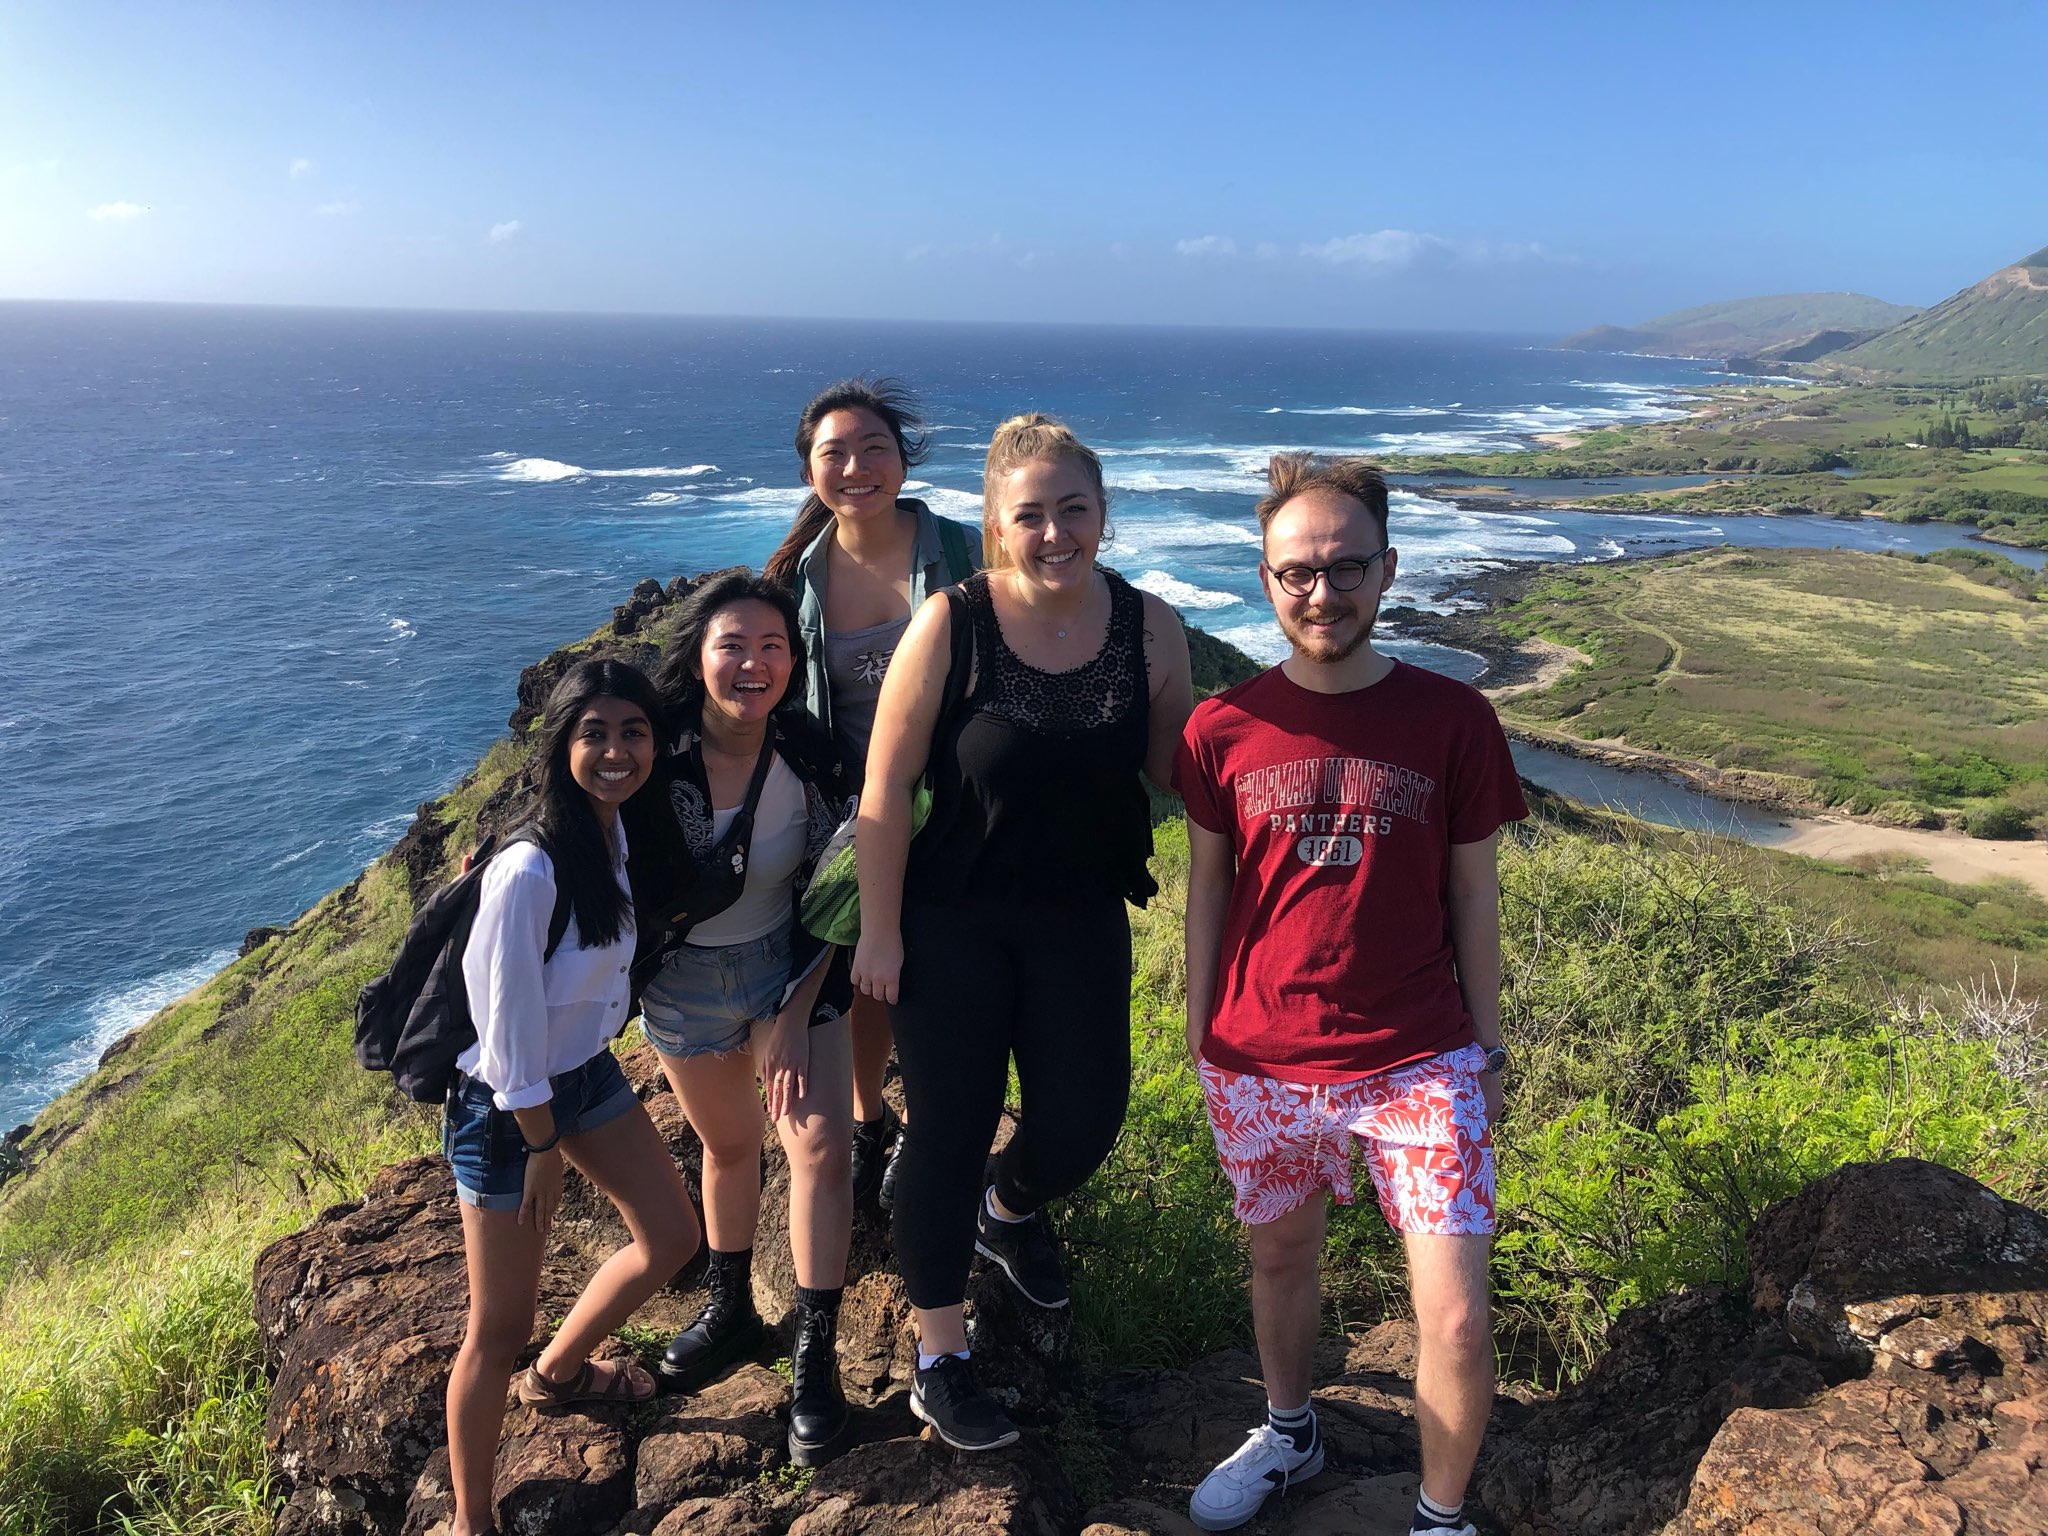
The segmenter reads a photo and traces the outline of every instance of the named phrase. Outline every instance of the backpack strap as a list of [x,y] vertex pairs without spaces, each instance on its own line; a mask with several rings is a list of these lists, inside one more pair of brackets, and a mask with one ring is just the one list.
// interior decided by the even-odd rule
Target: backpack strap
[[[562,882],[557,878],[554,902],[550,917],[547,941],[543,956],[543,965],[551,960],[563,941],[573,909],[568,892]],[[522,842],[542,846],[538,829],[529,824],[516,830],[505,838],[501,847],[507,847]]]
[[937,518],[944,558],[951,582],[957,584],[973,574],[978,566],[968,544],[965,531],[959,523],[948,517]]

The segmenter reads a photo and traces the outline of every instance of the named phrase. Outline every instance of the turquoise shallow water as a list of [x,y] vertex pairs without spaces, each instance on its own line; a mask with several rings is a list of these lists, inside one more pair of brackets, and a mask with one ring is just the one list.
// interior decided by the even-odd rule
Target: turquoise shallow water
[[[1118,536],[1106,558],[1209,629],[1268,655],[1276,638],[1257,601],[1251,507],[1267,455],[1283,447],[1431,453],[1520,444],[1531,433],[1662,414],[1674,389],[1719,380],[1682,361],[1545,352],[1518,338],[331,312],[184,307],[0,304],[0,805],[0,1126],[26,1116],[89,1067],[105,1044],[223,962],[249,926],[288,919],[377,854],[502,731],[521,666],[601,622],[635,580],[763,559],[802,498],[790,438],[798,406],[827,380],[859,370],[902,374],[928,401],[935,448],[916,491],[950,514],[976,516],[980,451],[1001,416],[1034,407],[1063,415],[1106,454]],[[1751,534],[1762,527],[1562,512],[1468,513],[1403,491],[1395,497],[1404,602],[1437,602],[1472,571],[1504,558],[1581,559]],[[1921,530],[1770,519],[1772,539],[1918,548]],[[1462,671],[1461,653],[1409,647],[1416,659]]]

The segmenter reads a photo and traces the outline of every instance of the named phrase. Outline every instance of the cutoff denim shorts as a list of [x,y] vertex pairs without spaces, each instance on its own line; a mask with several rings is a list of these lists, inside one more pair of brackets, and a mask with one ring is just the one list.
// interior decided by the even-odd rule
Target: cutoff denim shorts
[[[495,1107],[492,1089],[479,1079],[462,1074],[445,1102],[443,1151],[453,1169],[460,1201],[484,1210],[517,1212],[522,1202],[527,1158],[522,1133],[513,1113]],[[603,1049],[578,1068],[551,1077],[553,1119],[558,1130],[566,1136],[590,1131],[622,1116],[635,1107],[638,1100],[611,1050]]]
[[664,1056],[678,1059],[732,1051],[747,1044],[752,1024],[776,1014],[789,978],[793,944],[793,924],[756,940],[721,946],[681,945],[642,995],[643,1028],[649,1041]]

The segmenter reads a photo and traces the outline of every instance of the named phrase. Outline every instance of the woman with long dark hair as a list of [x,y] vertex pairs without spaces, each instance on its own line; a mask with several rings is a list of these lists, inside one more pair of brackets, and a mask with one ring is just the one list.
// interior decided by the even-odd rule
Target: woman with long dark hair
[[[856,378],[833,384],[809,401],[800,416],[794,442],[810,494],[790,531],[766,564],[765,574],[796,593],[807,662],[801,670],[804,704],[833,734],[857,788],[861,781],[882,680],[911,617],[928,594],[964,580],[978,564],[967,530],[901,493],[908,471],[924,458],[928,446],[916,401],[898,380]],[[853,1160],[855,1199],[891,1201],[902,1125],[881,1094],[893,1041],[887,1010],[872,998],[858,996],[852,1010],[855,1130]]]
[[848,813],[852,791],[830,737],[804,712],[793,680],[804,660],[795,602],[782,586],[739,570],[707,580],[684,604],[656,681],[674,728],[670,754],[644,815],[658,820],[645,842],[666,850],[637,881],[648,917],[642,1025],[703,1148],[703,1202],[710,1256],[708,1305],[664,1354],[664,1374],[674,1387],[692,1388],[756,1345],[762,1328],[751,1292],[751,1258],[761,1201],[763,1102],[788,1159],[790,1242],[797,1286],[789,1449],[797,1465],[818,1465],[837,1451],[850,1422],[836,1360],[836,1326],[850,1242],[851,1063],[843,960],[796,923],[797,898],[821,850]]
[[[1125,902],[1151,896],[1149,804],[1139,774],[1165,786],[1191,702],[1187,638],[1172,608],[1095,563],[1105,532],[1105,490],[1099,458],[1056,421],[1027,415],[1003,423],[993,435],[984,476],[984,572],[923,605],[909,629],[883,690],[857,823],[861,927],[851,978],[864,993],[890,1004],[912,1124],[894,1209],[894,1244],[920,1339],[911,1410],[956,1449],[983,1450],[1010,1443],[1018,1432],[970,1371],[962,1305],[975,1252],[998,1265],[1027,1300],[1051,1308],[1068,1304],[1067,1280],[1042,1207],[1081,1186],[1108,1153],[1122,1122],[1129,1086],[1130,933]],[[1021,1095],[1020,1122],[988,1179],[983,1173],[1014,1061]],[[930,763],[934,792],[929,821],[911,841],[912,791]]]
[[[460,1200],[470,1297],[467,1329],[449,1380],[447,1409],[455,1536],[493,1531],[493,1475],[508,1382],[533,1330],[545,1242],[562,1196],[564,1161],[572,1163],[614,1203],[632,1239],[602,1264],[516,1389],[522,1402],[545,1408],[581,1402],[639,1402],[653,1395],[655,1382],[636,1365],[591,1360],[591,1351],[692,1256],[699,1237],[686,1189],[666,1147],[608,1047],[626,1022],[636,927],[627,878],[628,846],[619,810],[649,781],[660,751],[662,710],[645,675],[616,660],[591,660],[574,667],[551,692],[541,721],[533,842],[513,842],[489,860],[461,967],[478,1039],[460,1055],[445,1109],[444,1142]],[[551,955],[548,941],[559,892],[567,897],[568,920]]]

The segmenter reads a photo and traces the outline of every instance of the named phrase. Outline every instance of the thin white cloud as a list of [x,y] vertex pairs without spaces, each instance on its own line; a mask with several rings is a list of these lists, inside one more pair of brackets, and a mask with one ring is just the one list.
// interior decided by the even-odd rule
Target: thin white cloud
[[1237,254],[1236,242],[1229,237],[1211,234],[1195,238],[1183,239],[1176,242],[1175,251],[1179,256],[1192,258],[1230,258]]
[[302,179],[311,174],[314,168],[314,162],[306,158],[293,158],[288,165],[288,177],[293,180]]
[[360,205],[352,201],[335,201],[318,205],[313,211],[316,216],[334,218],[351,216],[360,211]]
[[516,219],[493,224],[484,238],[489,243],[503,243],[516,237],[523,229],[522,221]]
[[1452,242],[1431,234],[1398,229],[1383,229],[1375,232],[1349,235],[1301,247],[1300,254],[1338,265],[1358,265],[1382,268],[1399,268],[1413,265],[1426,257],[1452,251]]
[[1538,243],[1454,239],[1432,233],[1390,228],[1335,238],[1299,247],[1299,255],[1337,266],[1373,271],[1395,271],[1421,266],[1477,267],[1537,261],[1567,265],[1576,264],[1577,257],[1548,250]]
[[140,218],[150,211],[147,207],[126,201],[119,201],[98,205],[89,210],[88,217],[97,221],[124,222]]

